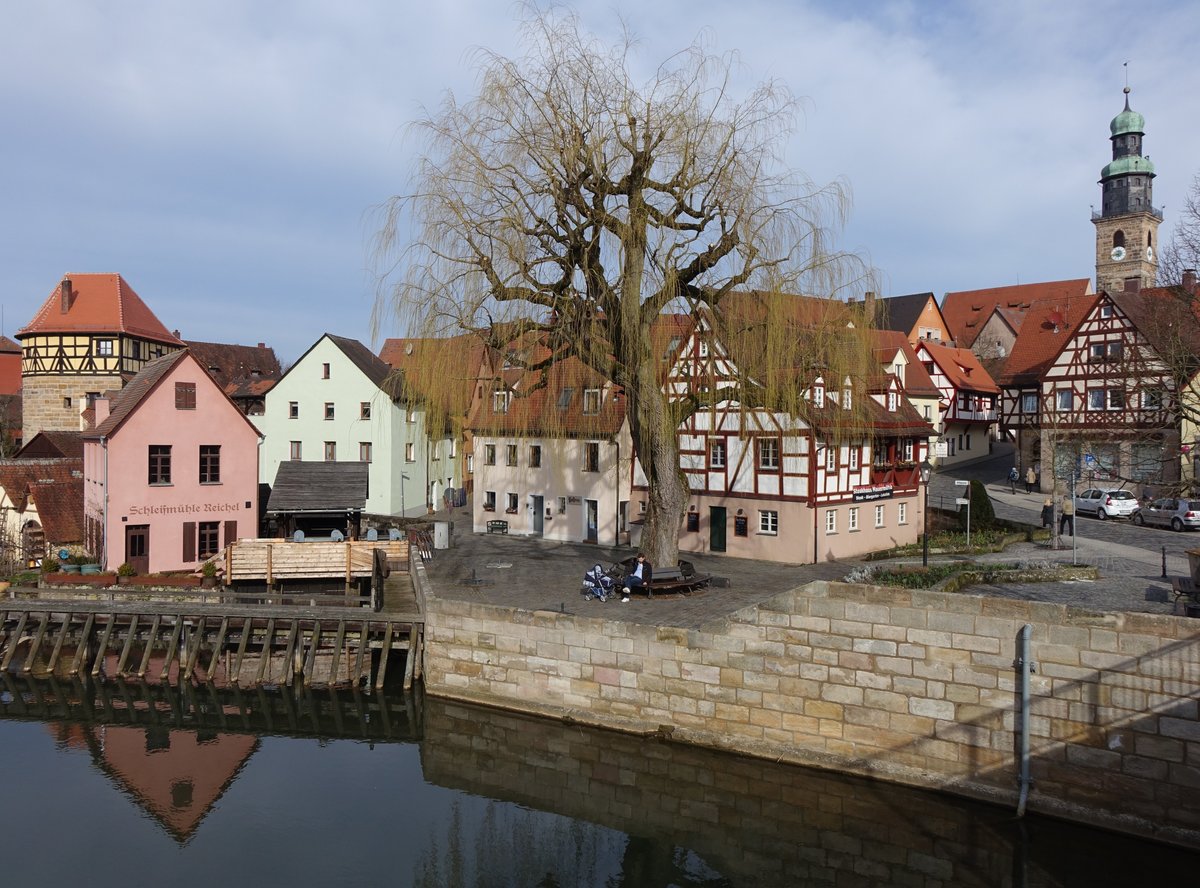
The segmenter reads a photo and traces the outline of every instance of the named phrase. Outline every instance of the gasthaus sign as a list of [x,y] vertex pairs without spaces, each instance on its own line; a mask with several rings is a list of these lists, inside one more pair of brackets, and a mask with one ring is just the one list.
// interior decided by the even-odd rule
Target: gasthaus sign
[[859,502],[893,498],[893,485],[860,485],[852,488],[852,501]]

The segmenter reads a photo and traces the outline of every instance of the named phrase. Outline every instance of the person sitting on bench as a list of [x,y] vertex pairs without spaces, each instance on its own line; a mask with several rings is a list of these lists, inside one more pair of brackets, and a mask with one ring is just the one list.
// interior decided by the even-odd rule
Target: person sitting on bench
[[622,602],[629,602],[631,590],[645,588],[651,582],[653,574],[652,564],[646,558],[645,553],[639,552],[632,570],[624,579],[622,593],[623,593]]

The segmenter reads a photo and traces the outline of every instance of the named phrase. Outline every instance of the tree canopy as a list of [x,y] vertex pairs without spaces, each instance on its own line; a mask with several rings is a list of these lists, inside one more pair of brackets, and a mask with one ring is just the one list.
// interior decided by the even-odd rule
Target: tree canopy
[[[751,291],[836,298],[855,288],[875,289],[861,260],[832,248],[833,233],[844,221],[849,198],[842,182],[817,186],[784,163],[782,154],[800,105],[785,85],[772,80],[738,91],[739,61],[735,53],[716,54],[699,39],[639,77],[635,42],[628,34],[610,46],[590,35],[572,12],[528,7],[519,58],[477,49],[478,94],[462,102],[449,93],[439,108],[414,124],[424,143],[412,190],[388,201],[378,249],[397,270],[377,308],[377,320],[394,311],[411,335],[442,338],[471,332],[506,359],[536,374],[572,357],[621,388],[635,451],[650,483],[644,542],[653,559],[672,562],[688,492],[680,474],[675,429],[691,412],[707,407],[701,386],[690,398],[666,397],[653,332],[665,312],[712,316],[730,295]],[[762,402],[798,411],[807,375],[863,379],[870,373],[870,350],[864,340],[848,347],[845,313],[819,313],[798,326],[795,307],[783,295],[737,329],[739,337],[759,340],[755,352],[777,360],[753,381]],[[430,356],[447,364],[425,378],[450,380],[458,370],[450,354],[433,349]],[[538,349],[512,349],[534,336]]]

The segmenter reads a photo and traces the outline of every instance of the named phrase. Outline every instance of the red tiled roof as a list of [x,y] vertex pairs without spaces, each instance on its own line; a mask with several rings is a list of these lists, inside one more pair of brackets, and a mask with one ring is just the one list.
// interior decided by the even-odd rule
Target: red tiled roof
[[39,521],[42,526],[45,538],[48,544],[76,543],[83,541],[84,483],[82,477],[72,478],[65,481],[32,481],[29,486],[29,498],[36,507]]
[[921,345],[947,378],[956,391],[967,391],[991,394],[998,394],[1000,389],[980,363],[979,359],[968,349],[951,347],[925,341]]
[[201,366],[206,369],[220,387],[228,391],[231,385],[264,379],[277,380],[282,374],[280,364],[273,349],[264,345],[250,346],[233,344],[187,341],[186,345]]
[[876,343],[875,351],[883,363],[890,363],[898,351],[904,353],[908,361],[903,388],[907,395],[919,397],[938,397],[940,393],[914,350],[905,333],[891,330],[874,330],[872,335]]
[[1070,299],[1038,301],[1033,304],[1026,314],[1000,378],[996,380],[1001,386],[1027,385],[1039,382],[1053,361],[1097,302],[1098,297],[1094,294]]
[[1017,285],[946,293],[940,308],[958,347],[970,348],[989,317],[998,308],[1026,312],[1034,303],[1045,301],[1064,303],[1091,295],[1090,279],[1071,280]]
[[[473,334],[462,334],[445,338],[390,338],[385,341],[378,357],[396,373],[402,374],[403,384],[393,390],[399,392],[407,388],[409,396],[427,397],[439,392],[447,398],[446,411],[451,416],[465,416],[470,408],[477,382],[486,374],[485,365],[488,348],[481,338]],[[439,385],[433,385],[432,380],[439,380]]]
[[86,274],[66,274],[64,281],[69,280],[71,295],[67,312],[62,310],[62,281],[57,285],[30,322],[15,335],[20,339],[35,333],[70,333],[74,332],[123,333],[149,340],[182,347],[182,341],[167,329],[119,274]]
[[0,335],[0,354],[11,353],[21,354],[22,350],[21,346],[16,342],[6,336]]
[[28,494],[31,485],[65,485],[78,481],[80,485],[78,506],[81,519],[83,511],[82,492],[82,459],[58,458],[54,459],[0,459],[0,485],[17,511],[24,512],[28,505]]
[[83,444],[81,431],[42,430],[33,436],[17,453],[15,459],[64,458],[83,459]]

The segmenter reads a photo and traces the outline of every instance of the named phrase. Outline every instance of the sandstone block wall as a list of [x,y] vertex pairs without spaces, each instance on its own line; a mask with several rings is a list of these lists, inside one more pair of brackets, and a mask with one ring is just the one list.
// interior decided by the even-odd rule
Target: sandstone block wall
[[[429,598],[425,658],[426,688],[431,693],[633,731],[663,731],[680,740],[1014,803],[1017,790],[1015,637],[1023,624],[1031,624],[1035,662],[1031,726],[1034,782],[1028,808],[1200,846],[1200,623],[1182,618],[1129,614],[1097,614],[1061,606],[962,595],[815,582],[699,630],[631,623],[591,616],[523,611],[469,602]],[[670,600],[662,600],[663,619],[669,619]]]

